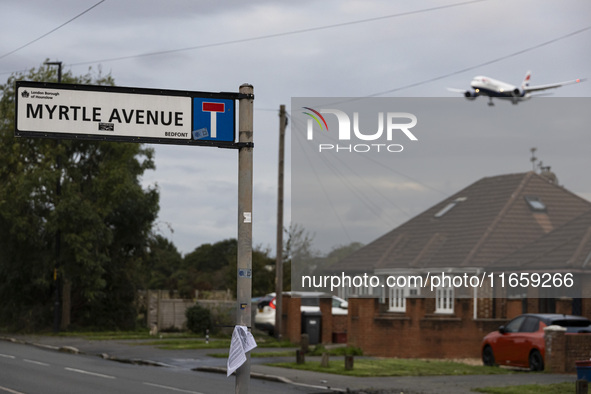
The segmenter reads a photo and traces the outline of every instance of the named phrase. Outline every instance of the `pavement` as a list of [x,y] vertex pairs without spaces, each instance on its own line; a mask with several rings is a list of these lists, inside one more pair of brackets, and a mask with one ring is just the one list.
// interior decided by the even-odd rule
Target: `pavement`
[[[295,361],[295,357],[278,357],[266,358],[252,357],[251,362],[251,379],[263,379],[310,388],[310,392],[321,393],[339,393],[337,392],[376,394],[461,394],[474,393],[473,388],[508,386],[530,384],[546,384],[576,381],[576,374],[556,374],[521,372],[499,375],[428,376],[398,377],[355,377],[274,367],[264,364],[285,361]],[[225,352],[229,350],[210,349],[188,350],[168,350],[160,349],[155,346],[142,344],[143,340],[91,340],[79,337],[71,337],[32,335],[0,335],[0,340],[9,341],[42,347],[50,350],[98,356],[113,361],[158,367],[176,368],[213,373],[226,373],[226,358],[209,357],[208,354]],[[256,348],[252,352],[267,352],[282,349]],[[315,357],[306,357],[306,360],[315,360]]]

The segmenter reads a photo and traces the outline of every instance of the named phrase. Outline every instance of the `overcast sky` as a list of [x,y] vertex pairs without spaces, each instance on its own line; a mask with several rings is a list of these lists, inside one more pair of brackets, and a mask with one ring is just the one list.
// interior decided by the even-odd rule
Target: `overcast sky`
[[[95,5],[99,0],[3,0],[0,7],[4,19],[0,29],[0,79],[6,79],[11,73],[39,66],[46,59],[63,62],[65,69],[81,75],[91,70],[112,74],[118,86],[206,91],[236,91],[243,82],[253,84],[255,93],[253,244],[275,249],[279,105],[285,104],[290,112],[291,97],[453,97],[446,87],[465,88],[474,75],[485,75],[519,85],[528,69],[532,71],[532,85],[591,77],[591,2],[584,0],[414,1],[369,0],[351,1],[221,1],[169,0],[165,1],[107,0],[46,36],[18,50],[13,51],[51,31]],[[145,175],[144,184],[158,184],[162,200],[158,224],[159,233],[172,240],[182,253],[189,253],[199,245],[237,236],[237,151],[214,148],[155,145],[157,169]],[[543,143],[530,134],[532,140],[519,142],[520,152],[512,154],[523,159],[504,162],[465,157],[446,169],[449,175],[442,180],[435,168],[410,166],[399,169],[408,189],[417,191],[406,199],[397,198],[396,204],[413,216],[481,177],[531,169],[529,148]],[[557,143],[545,142],[536,155],[554,170],[563,184],[576,193],[591,199],[588,161],[580,154],[574,166],[569,148],[558,149],[560,141],[581,137],[557,129]],[[554,97],[591,97],[591,81],[554,90]],[[474,134],[457,141],[466,152],[489,143],[491,135],[474,130]],[[291,222],[290,153],[291,128],[288,127],[285,225]],[[472,102],[462,101],[468,110],[498,110],[506,102],[489,109],[484,98]],[[383,227],[376,226],[375,231],[359,240],[367,242],[383,234]],[[494,142],[511,145],[514,136],[508,133]],[[438,152],[444,161],[453,162],[452,153]],[[529,106],[532,101],[519,104],[511,112]],[[411,206],[410,201],[420,201],[425,207]]]

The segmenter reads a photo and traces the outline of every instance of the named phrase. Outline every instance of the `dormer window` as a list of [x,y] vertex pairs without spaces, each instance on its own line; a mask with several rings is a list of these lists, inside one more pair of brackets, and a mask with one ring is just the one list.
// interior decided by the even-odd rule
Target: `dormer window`
[[458,197],[443,208],[434,215],[435,218],[439,218],[443,216],[448,212],[454,208],[458,203],[465,201],[468,197]]
[[543,203],[539,197],[530,195],[524,197],[529,206],[532,211],[537,212],[546,212],[547,209],[545,204]]

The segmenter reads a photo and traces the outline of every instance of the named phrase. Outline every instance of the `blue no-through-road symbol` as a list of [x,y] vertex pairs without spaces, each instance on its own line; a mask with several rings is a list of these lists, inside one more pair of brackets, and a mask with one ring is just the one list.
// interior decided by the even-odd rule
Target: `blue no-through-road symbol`
[[235,117],[234,100],[230,99],[207,98],[193,97],[193,129],[192,136],[194,140],[219,141],[234,142],[235,138]]

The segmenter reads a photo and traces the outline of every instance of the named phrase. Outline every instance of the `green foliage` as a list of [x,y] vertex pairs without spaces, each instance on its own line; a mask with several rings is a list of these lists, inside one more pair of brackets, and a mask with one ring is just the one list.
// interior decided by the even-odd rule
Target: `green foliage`
[[208,309],[196,304],[186,310],[187,324],[187,328],[193,332],[197,334],[205,334],[207,329],[211,330],[213,326],[212,321],[211,313]]
[[[213,244],[203,244],[184,257],[180,269],[173,275],[178,278],[177,282],[179,293],[186,298],[193,298],[196,289],[201,291],[218,290],[231,290],[235,295],[237,275],[237,239],[227,239]],[[253,284],[252,294],[264,294],[274,291],[274,270],[275,260],[269,257],[269,251],[255,248],[252,254]]]
[[172,242],[160,235],[156,235],[149,240],[149,252],[145,262],[143,276],[143,287],[149,289],[164,289],[177,290],[179,281],[184,277],[180,271],[183,259],[180,253]]
[[[157,215],[159,195],[156,188],[143,189],[139,181],[146,170],[154,169],[153,150],[138,144],[100,142],[65,141],[14,137],[14,86],[16,80],[56,81],[56,70],[47,65],[26,73],[13,75],[0,88],[0,219],[0,270],[4,277],[0,284],[0,321],[9,322],[16,328],[42,328],[51,324],[54,288],[61,283],[71,283],[71,322],[77,326],[93,326],[107,328],[132,328],[136,322],[135,299],[138,282],[136,273],[142,266],[152,225]],[[63,83],[114,85],[113,78],[90,72],[77,77],[67,70],[62,77]],[[59,260],[56,259],[56,233],[61,233]],[[61,193],[57,193],[58,179],[61,185]],[[53,277],[57,267],[57,282]]]
[[347,355],[360,356],[364,355],[362,349],[356,347],[348,346],[333,347],[328,349],[323,345],[317,345],[307,354],[313,356],[320,356],[325,352],[332,356],[343,356]]
[[189,298],[193,298],[196,290],[225,290],[230,287],[226,282],[226,278],[231,265],[235,264],[237,252],[237,243],[236,239],[228,239],[212,244],[203,244],[184,257],[180,270],[175,274],[179,277],[178,284],[178,290],[182,297]]

